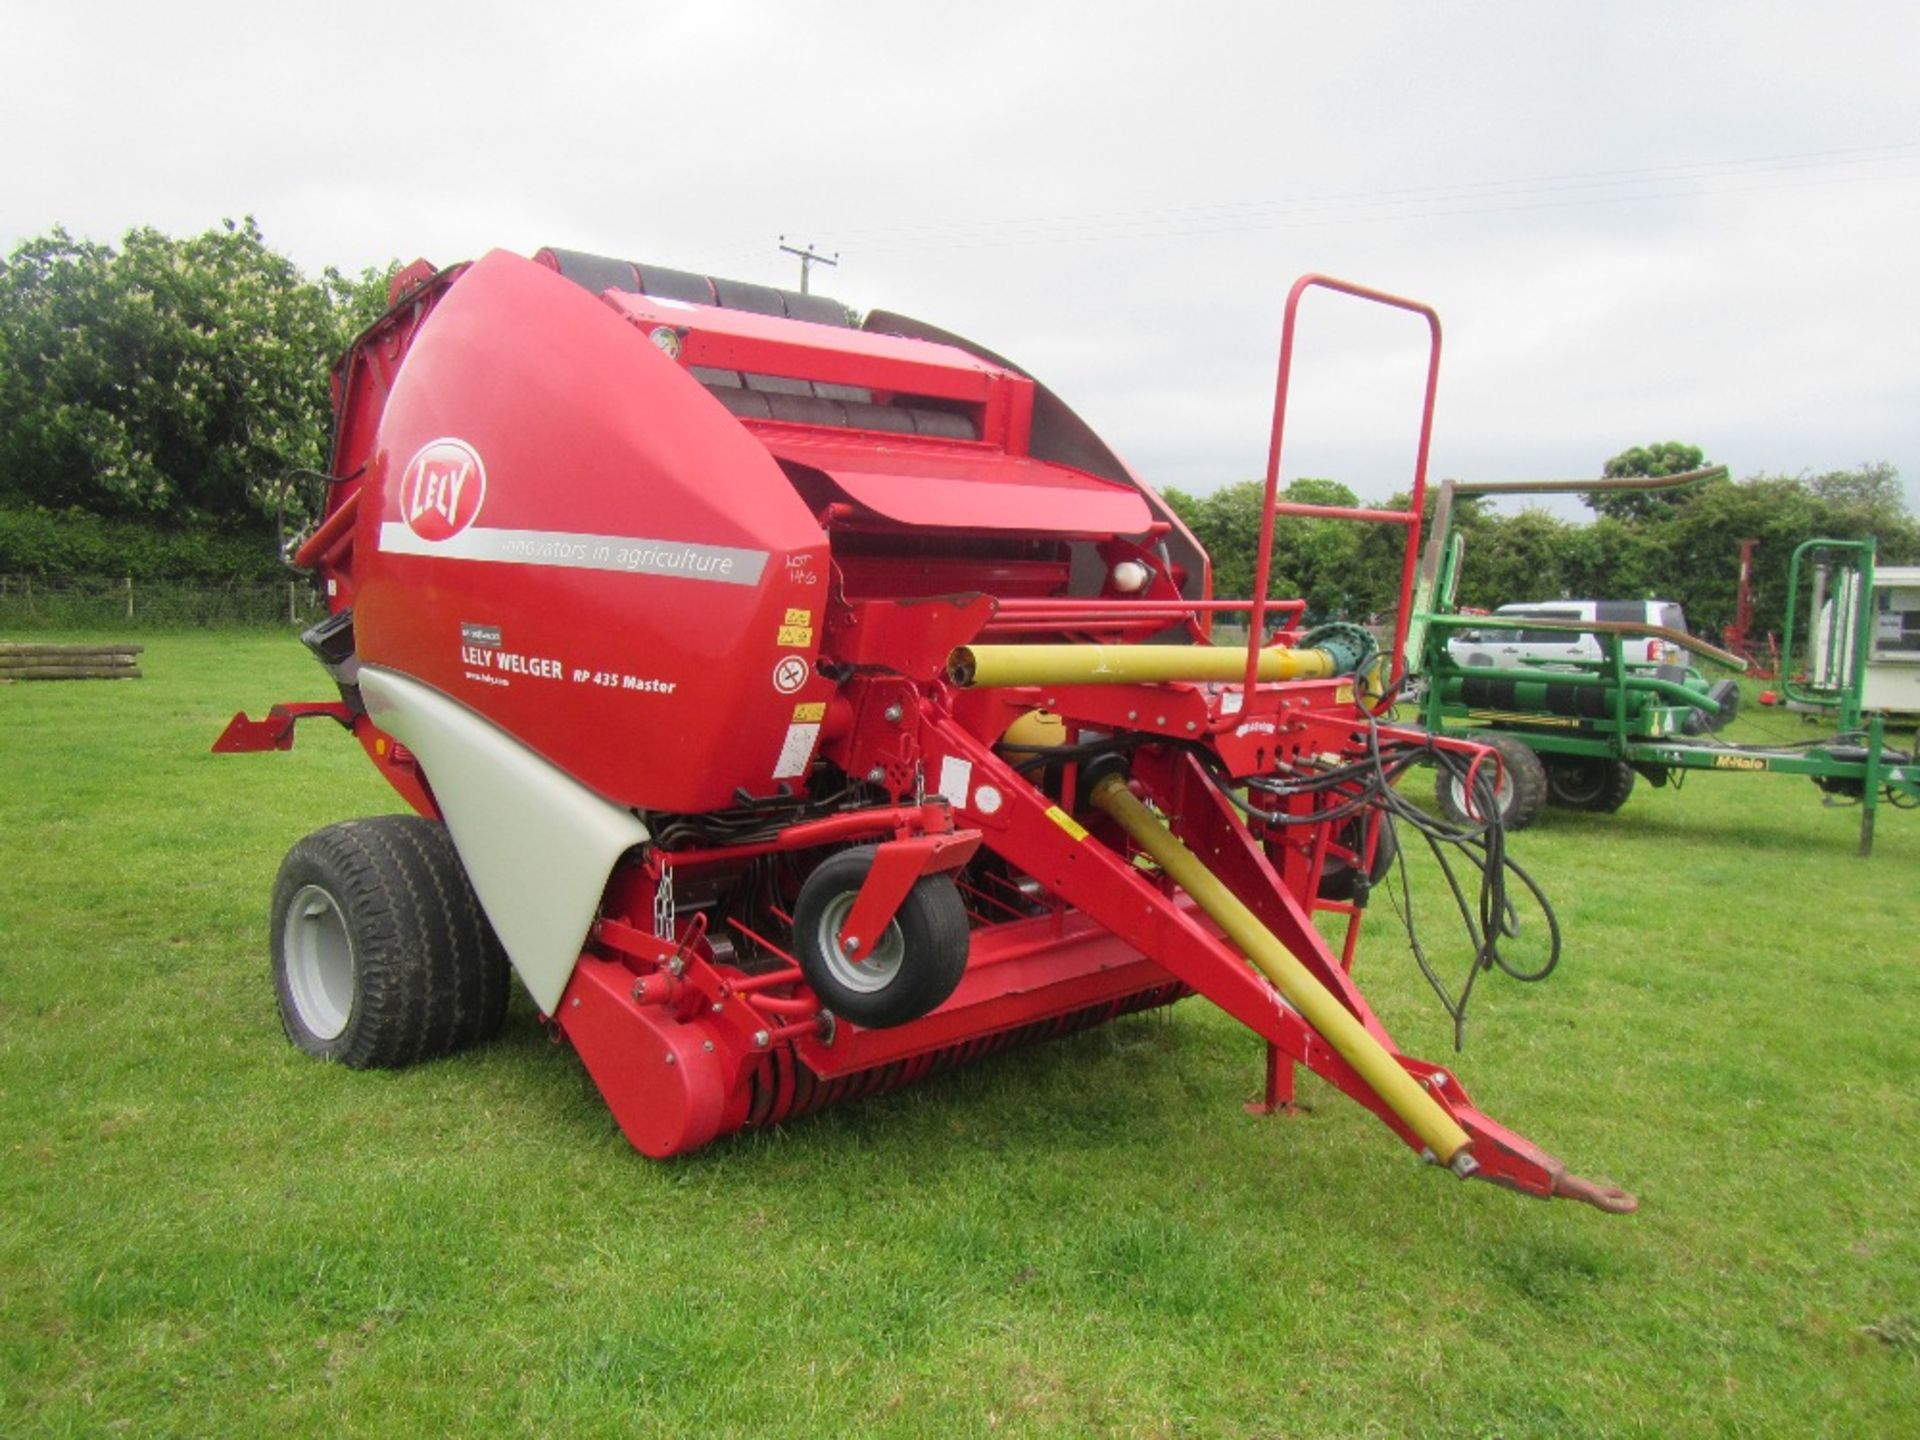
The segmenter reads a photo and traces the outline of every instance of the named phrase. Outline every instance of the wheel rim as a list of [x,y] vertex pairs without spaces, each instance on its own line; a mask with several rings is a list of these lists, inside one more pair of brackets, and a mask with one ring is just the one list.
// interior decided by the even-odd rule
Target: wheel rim
[[868,994],[883,990],[898,976],[905,954],[904,938],[897,921],[892,921],[878,943],[869,946],[862,937],[863,954],[858,958],[845,954],[837,942],[837,936],[855,902],[855,891],[834,898],[824,907],[816,929],[816,948],[829,975],[840,985],[851,991]]
[[351,1014],[353,994],[353,947],[345,918],[332,894],[319,886],[309,885],[297,891],[288,906],[281,939],[288,994],[302,1024],[319,1040],[331,1041],[344,1032]]
[[[1451,793],[1454,805],[1461,814],[1473,817],[1476,813],[1476,807],[1471,802],[1469,788],[1463,775],[1453,774],[1450,779]],[[1513,790],[1512,777],[1509,768],[1503,764],[1500,768],[1495,793],[1495,803],[1499,815],[1504,818],[1510,807]],[[1483,774],[1492,761],[1482,761]],[[1490,817],[1481,814],[1477,819],[1484,821]]]
[[1558,797],[1567,803],[1582,804],[1597,802],[1606,789],[1608,778],[1606,766],[1602,763],[1578,763],[1557,765],[1549,771],[1549,778]]

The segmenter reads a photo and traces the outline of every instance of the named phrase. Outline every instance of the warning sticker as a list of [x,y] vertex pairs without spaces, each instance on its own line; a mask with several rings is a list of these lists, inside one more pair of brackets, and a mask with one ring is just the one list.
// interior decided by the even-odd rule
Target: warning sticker
[[937,790],[956,810],[966,805],[971,786],[971,762],[957,756],[948,755],[942,758]]
[[792,720],[796,722],[823,722],[827,704],[822,701],[797,703],[793,709]]
[[806,646],[812,643],[814,633],[812,627],[799,625],[783,625],[778,630],[776,643],[783,646]]
[[773,772],[773,779],[789,779],[801,777],[806,773],[821,728],[819,724],[794,723],[788,726]]
[[1045,811],[1046,816],[1076,841],[1087,839],[1088,831],[1059,806],[1051,806]]
[[787,608],[782,622],[784,626],[801,627],[811,627],[813,617],[811,610],[802,608]]
[[780,658],[773,671],[773,683],[776,690],[784,694],[792,694],[804,687],[811,675],[811,668],[805,657],[797,655],[788,655]]

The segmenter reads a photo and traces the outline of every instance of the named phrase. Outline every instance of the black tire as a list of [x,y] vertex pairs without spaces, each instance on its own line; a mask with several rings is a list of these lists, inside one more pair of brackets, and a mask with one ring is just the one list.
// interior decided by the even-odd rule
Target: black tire
[[1554,755],[1542,756],[1549,802],[1562,808],[1592,813],[1612,813],[1618,810],[1632,794],[1637,777],[1631,766],[1621,761],[1590,756]]
[[[1326,900],[1349,901],[1355,897],[1358,867],[1329,849],[1322,869],[1318,892],[1319,897]],[[1372,863],[1368,873],[1368,886],[1378,885],[1391,869],[1398,850],[1397,833],[1391,816],[1383,816]],[[1332,842],[1359,854],[1364,843],[1363,816],[1355,816],[1342,823]]]
[[309,1055],[358,1068],[396,1068],[447,1055],[488,1038],[500,1028],[512,984],[505,954],[475,895],[445,826],[419,817],[398,815],[343,822],[311,834],[292,847],[280,869],[273,893],[270,943],[273,977],[282,1025],[292,1044]]
[[[1539,756],[1519,738],[1510,734],[1481,732],[1465,737],[1496,750],[1503,765],[1497,798],[1506,831],[1525,829],[1537,819],[1547,802],[1547,777]],[[1437,771],[1436,798],[1442,813],[1457,826],[1466,827],[1482,824],[1482,818],[1470,815],[1463,778],[1443,765]]]
[[860,847],[834,854],[817,867],[802,886],[794,911],[794,952],[808,983],[824,1005],[836,1015],[868,1029],[901,1025],[932,1011],[953,993],[964,973],[971,942],[965,905],[953,880],[943,873],[921,877],[910,890],[884,935],[863,945],[858,959],[838,952],[833,940],[873,864],[874,847]]

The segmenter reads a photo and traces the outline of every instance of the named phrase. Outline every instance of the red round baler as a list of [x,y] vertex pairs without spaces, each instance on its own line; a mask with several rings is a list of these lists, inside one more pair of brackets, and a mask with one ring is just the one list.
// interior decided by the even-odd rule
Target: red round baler
[[[1268,1044],[1266,1108],[1286,1108],[1303,1064],[1372,1109],[1415,1150],[1458,1174],[1623,1211],[1632,1197],[1585,1180],[1476,1110],[1451,1073],[1398,1053],[1348,973],[1368,886],[1392,858],[1388,796],[1366,776],[1421,758],[1487,785],[1497,762],[1478,746],[1395,729],[1377,718],[1399,677],[1367,631],[1340,624],[1303,632],[1301,602],[1266,599],[1266,542],[1278,513],[1388,520],[1407,529],[1396,656],[1410,607],[1439,330],[1426,307],[1317,276],[1289,299],[1255,596],[1216,600],[1207,557],[1170,509],[1046,388],[995,354],[902,315],[853,316],[824,298],[559,250],[402,272],[389,310],[335,367],[336,438],[323,513],[293,558],[323,588],[328,616],[304,637],[340,694],[233,721],[216,750],[288,749],[298,720],[323,715],[348,728],[415,813],[331,825],[292,848],[274,892],[272,942],[282,1021],[297,1046],[355,1066],[410,1064],[481,1040],[502,1022],[511,971],[585,1063],[632,1144],[657,1158],[920,1079],[947,1065],[1202,994]],[[1425,316],[1432,343],[1420,455],[1406,512],[1287,505],[1274,498],[1298,298],[1317,285]],[[1212,644],[1216,614],[1251,612],[1246,645]],[[1348,917],[1345,951],[1332,950],[1311,921],[1316,908]]]

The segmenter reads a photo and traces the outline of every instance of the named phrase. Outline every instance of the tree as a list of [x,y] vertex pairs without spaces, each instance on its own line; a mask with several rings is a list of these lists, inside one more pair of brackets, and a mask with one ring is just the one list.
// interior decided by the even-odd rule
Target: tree
[[1920,527],[1906,512],[1894,467],[1879,464],[1812,478],[1758,475],[1737,484],[1720,482],[1701,487],[1699,495],[1664,528],[1673,598],[1685,604],[1696,631],[1714,634],[1734,617],[1738,546],[1743,539],[1758,539],[1754,572],[1754,630],[1760,633],[1777,632],[1784,622],[1787,575],[1792,551],[1810,538],[1876,539],[1880,564],[1909,563],[1920,556]]
[[0,499],[173,521],[258,519],[268,504],[253,483],[324,462],[328,431],[327,367],[345,343],[384,303],[384,277],[370,271],[351,279],[331,270],[314,283],[267,246],[251,217],[181,241],[145,227],[128,232],[119,250],[75,238],[62,229],[23,244],[0,267]]
[[1888,462],[1864,462],[1855,469],[1828,472],[1809,478],[1805,483],[1814,496],[1833,507],[1836,512],[1863,521],[1871,529],[1897,529],[1908,521],[1903,490],[1897,469]]
[[[1307,603],[1307,615],[1314,620],[1358,618],[1366,613],[1358,556],[1364,532],[1361,526],[1348,520],[1282,516],[1276,519],[1274,549],[1274,580],[1269,594],[1304,598]],[[1359,505],[1357,494],[1344,484],[1325,478],[1301,477],[1286,488],[1281,498],[1292,503],[1347,507]]]
[[[1362,528],[1346,521],[1279,516],[1274,527],[1268,594],[1275,598],[1304,598],[1314,620],[1366,614],[1369,591],[1359,562]],[[1254,587],[1264,488],[1263,481],[1251,480],[1231,483],[1202,498],[1172,488],[1162,496],[1212,556],[1215,594],[1225,598],[1250,598]],[[1358,502],[1353,490],[1335,481],[1302,476],[1280,493],[1282,499],[1297,503],[1354,507]]]
[[1543,510],[1530,508],[1512,516],[1492,517],[1478,538],[1469,540],[1456,597],[1457,605],[1492,609],[1503,604],[1554,598],[1566,594],[1562,557],[1574,528]]
[[[1602,471],[1605,478],[1666,477],[1702,468],[1706,463],[1701,448],[1671,441],[1630,448],[1606,461]],[[1685,503],[1687,490],[1615,491],[1588,491],[1583,498],[1598,514],[1629,522],[1657,519]]]
[[1668,598],[1669,554],[1656,527],[1632,524],[1610,516],[1602,516],[1589,525],[1569,527],[1560,554],[1561,580],[1567,594],[1589,598]]
[[1804,485],[1792,478],[1758,476],[1740,483],[1719,480],[1700,487],[1685,509],[1670,516],[1657,530],[1666,557],[1659,596],[1682,603],[1693,631],[1713,639],[1735,616],[1740,542],[1750,538],[1758,540],[1754,571],[1756,632],[1777,631],[1784,616],[1786,577],[1791,550],[1802,540],[1828,532],[1820,506]]
[[[1920,522],[1907,513],[1897,470],[1883,461],[1809,477],[1759,475],[1737,483],[1723,476],[1690,485],[1662,504],[1608,507],[1589,525],[1569,524],[1538,508],[1502,516],[1483,497],[1455,496],[1451,525],[1467,542],[1455,603],[1475,608],[1571,596],[1601,599],[1661,598],[1681,603],[1696,634],[1715,637],[1734,617],[1740,542],[1757,539],[1754,624],[1758,632],[1778,631],[1784,620],[1788,563],[1795,547],[1808,538],[1877,539],[1880,564],[1920,563]],[[1405,552],[1403,529],[1281,517],[1275,528],[1273,596],[1304,595],[1314,619],[1374,614],[1394,606]],[[1242,481],[1200,499],[1171,490],[1166,497],[1216,559],[1217,594],[1239,596],[1251,590],[1262,486]],[[1670,475],[1701,467],[1698,449],[1669,443],[1627,452],[1608,463],[1609,473]],[[1285,496],[1310,503],[1354,505],[1352,492],[1333,481],[1302,479]],[[1410,499],[1404,491],[1384,502],[1388,509],[1405,509]],[[1429,532],[1437,490],[1429,490],[1423,536]]]

